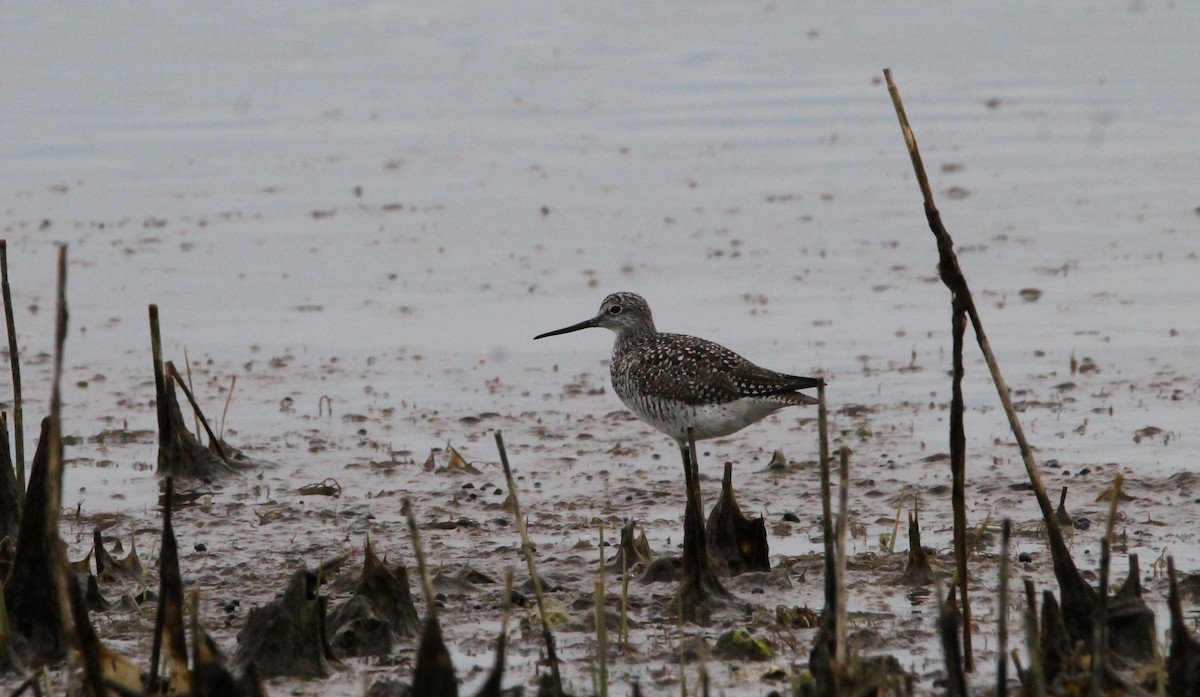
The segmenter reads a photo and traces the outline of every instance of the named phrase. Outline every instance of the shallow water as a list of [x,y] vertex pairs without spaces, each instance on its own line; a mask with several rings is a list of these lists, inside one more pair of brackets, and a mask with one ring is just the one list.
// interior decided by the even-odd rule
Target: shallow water
[[[644,519],[653,549],[667,551],[681,536],[677,453],[669,440],[626,418],[606,381],[610,336],[598,330],[532,343],[532,335],[589,317],[607,292],[632,289],[648,297],[660,328],[712,338],[773,369],[827,377],[839,442],[854,448],[853,514],[865,526],[852,551],[870,552],[891,526],[901,488],[920,498],[927,545],[949,548],[946,465],[924,459],[946,450],[949,348],[947,292],[935,278],[936,254],[880,69],[892,67],[989,335],[1052,490],[1070,484],[1069,508],[1094,522],[1074,543],[1079,564],[1090,569],[1105,504],[1092,502],[1118,470],[1127,476],[1126,532],[1145,573],[1165,549],[1185,574],[1196,570],[1195,441],[1198,251],[1195,49],[1200,10],[1184,3],[1014,3],[985,7],[766,3],[750,6],[705,2],[684,7],[539,3],[500,7],[442,3],[104,8],[72,4],[14,6],[1,24],[0,210],[20,335],[29,440],[49,396],[54,243],[70,243],[65,431],[81,440],[68,448],[67,507],[128,515],[112,534],[156,525],[153,438],[123,446],[87,442],[105,428],[154,429],[146,304],[160,305],[166,355],[182,367],[185,351],[207,416],[219,420],[231,376],[238,381],[225,423],[228,440],[281,467],[224,489],[207,509],[181,513],[181,548],[209,547],[184,559],[184,577],[212,595],[214,625],[220,595],[267,600],[294,565],[358,546],[367,532],[394,558],[411,559],[398,510],[405,492],[428,518],[470,516],[481,530],[428,533],[431,560],[502,568],[518,562],[513,529],[493,524],[502,495],[463,500],[462,480],[424,475],[419,463],[449,440],[485,471],[478,484],[501,485],[490,429],[503,428],[544,563],[588,591],[597,517]],[[790,510],[803,521],[770,538],[776,560],[818,550],[814,469],[802,469],[777,482],[761,472],[776,447],[797,463],[816,460],[813,412],[790,411],[704,448],[705,497],[715,497],[721,461],[733,461],[740,502],[775,525]],[[972,523],[1007,515],[1031,531],[1038,516],[1029,494],[1008,488],[1026,478],[978,352],[969,352],[967,391]],[[801,583],[757,605],[820,603],[818,567]],[[716,684],[729,695],[762,693],[753,668],[721,672]],[[575,689],[587,689],[585,636],[566,634]],[[344,488],[339,501],[298,497],[294,488],[332,475]],[[650,691],[663,647],[652,661],[619,659],[619,681],[636,672]],[[357,676],[277,689],[357,694]],[[1021,539],[1036,563],[1020,572],[1049,578],[1041,542]],[[447,632],[461,642],[495,625],[457,626],[452,602]],[[84,555],[90,526],[82,522],[68,536],[75,558]],[[286,522],[259,526],[253,511],[289,510]],[[805,660],[810,639],[805,633],[779,663]],[[409,646],[381,673],[408,676]],[[275,549],[279,563],[223,569]],[[513,652],[533,656],[536,637],[515,639]],[[382,471],[393,450],[417,464]],[[487,664],[489,645],[477,639],[472,660]],[[1147,592],[1161,605],[1162,582],[1150,577]],[[320,397],[332,399],[334,417],[317,415]],[[237,622],[218,636],[232,651]],[[671,624],[645,633],[658,646]],[[1096,369],[1071,374],[1072,358]]]

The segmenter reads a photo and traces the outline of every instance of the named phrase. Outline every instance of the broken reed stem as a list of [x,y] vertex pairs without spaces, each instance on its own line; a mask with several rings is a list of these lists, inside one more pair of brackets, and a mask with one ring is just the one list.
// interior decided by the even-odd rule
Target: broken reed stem
[[1089,688],[1092,694],[1101,694],[1105,672],[1107,667],[1108,629],[1107,616],[1109,597],[1109,580],[1111,561],[1111,549],[1119,500],[1123,483],[1123,476],[1118,472],[1110,489],[1111,495],[1108,519],[1106,525],[1105,535],[1101,541],[1099,584],[1094,612],[1093,629],[1092,662]]
[[[168,599],[160,586],[152,640],[152,646],[148,679],[148,687],[151,692],[157,692],[160,688],[160,667],[166,615],[164,608]],[[173,510],[173,499],[174,495],[173,478],[168,476],[164,481],[163,502],[163,526],[164,545]],[[162,556],[160,552],[160,578],[162,575]]]
[[513,570],[510,566],[505,573],[505,587],[502,611],[500,633],[497,641],[495,671],[497,675],[497,690],[501,686],[502,679],[500,672],[504,664],[508,641],[508,628],[511,617],[514,580]]
[[953,582],[947,589],[947,594],[943,597],[940,579],[936,584],[935,591],[938,603],[938,631],[943,650],[947,673],[946,682],[946,694],[950,697],[967,697],[967,689],[959,643],[958,620],[958,610],[953,600],[954,590]]
[[502,639],[506,642],[508,626],[511,617],[512,605],[512,598],[514,583],[514,574],[511,567],[506,570],[505,577],[505,590],[504,599],[502,605],[501,632]]
[[902,490],[898,498],[897,509],[892,532],[887,551],[890,554],[894,553],[896,540],[898,535],[900,522],[902,515],[905,492]]
[[598,521],[599,549],[599,579],[601,584],[604,584],[605,580],[605,555],[604,532],[604,523],[602,519]]
[[1101,545],[1098,593],[1093,613],[1092,631],[1091,666],[1089,681],[1089,694],[1099,695],[1103,694],[1102,689],[1106,665],[1108,637],[1106,617],[1108,607],[1110,554],[1110,539],[1102,538]]
[[[58,252],[55,327],[55,347],[52,380],[48,442],[47,474],[49,495],[47,499],[47,530],[52,531],[50,571],[60,619],[61,635],[65,638],[77,637],[67,586],[68,563],[65,546],[59,533],[63,475],[63,449],[61,419],[62,405],[61,388],[64,346],[67,334],[68,312],[66,296],[67,245],[59,245]],[[74,662],[75,652],[69,652],[68,666]]]
[[411,501],[406,496],[402,501],[402,511],[405,515],[410,536],[413,546],[414,554],[426,601],[426,622],[430,621],[437,613],[435,597],[431,578],[426,561]]
[[1043,649],[1039,632],[1035,588],[1032,580],[1027,578],[1024,582],[1026,605],[1024,620],[1027,647],[1030,663],[1023,680],[1024,693],[1033,697],[1047,697],[1046,683],[1043,662]]
[[10,666],[11,662],[9,635],[10,631],[6,604],[4,594],[4,579],[0,577],[0,670],[5,670]]
[[849,478],[849,464],[850,448],[843,446],[840,450],[839,483],[839,511],[837,521],[837,550],[836,555],[837,577],[837,601],[835,617],[836,653],[836,664],[839,668],[839,673],[847,669],[846,612],[847,594],[845,576],[847,567],[846,552],[846,544]]
[[1006,518],[1002,521],[1001,536],[1001,554],[999,562],[999,576],[997,635],[998,644],[996,697],[1007,697],[1008,627],[1009,579],[1011,520]]
[[6,240],[0,240],[0,288],[2,292],[6,321],[11,370],[13,379],[13,406],[15,461],[18,489],[23,509],[23,501],[26,484],[23,429],[23,406],[18,344],[16,335],[11,293],[8,275]]
[[209,425],[206,418],[203,417],[203,413],[191,391],[187,386],[175,367],[172,361],[167,361],[165,365],[173,377],[175,384],[181,388],[193,409],[199,423],[203,425],[203,429],[208,435],[213,449],[222,460],[228,462],[228,460],[221,444]]
[[628,561],[629,554],[623,552],[622,557],[622,591],[620,609],[619,638],[619,645],[624,649],[628,649],[629,645],[629,633],[627,616],[628,612],[628,596],[629,584]]
[[497,430],[494,435],[513,508],[514,521],[520,535],[523,553],[526,559],[541,621],[543,638],[546,648],[554,694],[562,695],[562,684],[554,641],[545,610],[542,587],[537,572],[532,547],[520,508],[515,482],[511,470],[501,432]]
[[1123,486],[1123,475],[1118,473],[1115,478],[1111,490],[1112,493],[1110,502],[1108,519],[1106,524],[1105,539],[1111,544],[1114,538],[1114,533],[1115,523],[1119,501]]
[[885,80],[902,128],[902,133],[906,143],[923,198],[927,205],[932,205],[933,198],[932,191],[926,172],[923,166],[915,136],[912,131],[897,88],[892,78],[890,68],[884,68]]
[[[829,579],[836,579],[832,509],[827,411],[824,385],[819,385],[818,390],[818,407],[820,479],[823,521],[824,561],[825,576]],[[836,609],[837,603],[836,595],[828,592],[832,585],[826,583],[825,607]]]
[[[825,384],[818,385],[818,418],[819,440],[819,456],[822,466],[825,466],[830,460],[828,428],[827,405],[825,395]],[[823,512],[828,516],[831,512],[829,509]]]
[[[208,651],[202,648],[204,639],[200,624],[198,607],[200,602],[200,593],[198,589],[193,589],[189,592],[187,607],[189,618],[190,633],[192,638],[192,675],[201,667],[202,655]],[[193,682],[193,690],[196,687]]]
[[[185,369],[187,376],[186,386],[188,391],[192,391],[194,385],[193,380],[188,353],[186,347],[184,349]],[[201,430],[201,420],[198,410],[193,409],[193,414],[195,425],[195,433],[198,440]],[[181,379],[177,378],[177,382],[184,383]]]
[[1030,446],[1018,419],[1010,394],[983,328],[980,318],[953,249],[953,242],[941,221],[915,140],[890,69],[884,69],[884,74],[922,193],[927,220],[937,241],[939,252],[939,274],[953,295],[961,302],[971,322],[978,343],[996,388],[1045,521],[1052,546],[1062,548],[1054,556],[1056,575],[1060,575],[1058,565],[1063,558],[1069,562],[1070,556],[1062,537],[1061,528],[1058,524]]
[[598,522],[599,542],[599,579],[595,583],[595,614],[599,659],[599,697],[607,697],[607,633],[605,609],[606,594],[605,587],[605,560],[604,537],[604,524],[602,519]]
[[603,580],[596,580],[595,585],[595,597],[596,601],[595,616],[598,646],[597,648],[598,656],[599,684],[598,697],[607,697],[608,678],[607,663],[607,652],[608,648],[606,618],[605,613],[605,589]]
[[[166,379],[164,375],[158,305],[150,304],[148,309],[151,340],[152,356],[156,395],[156,408],[158,424],[158,431],[161,439],[163,434],[170,432],[169,416],[166,395]],[[162,455],[158,463],[162,464]]]
[[952,301],[952,394],[949,437],[952,484],[951,491],[956,577],[960,595],[963,669],[968,672],[973,672],[974,666],[970,627],[972,623],[968,588],[969,572],[966,533],[965,473],[966,445],[964,422],[964,399],[962,385],[964,375],[963,346],[966,324],[966,316],[961,299],[956,295]]
[[834,519],[832,509],[832,499],[827,414],[824,384],[818,386],[818,401],[820,494],[822,509],[821,528],[824,552],[823,559],[823,581],[824,605],[820,617],[819,627],[810,659],[817,695],[837,695],[844,669],[835,657],[844,653],[838,626],[840,587],[841,580],[838,576],[837,556],[835,552]]
[[221,419],[218,430],[218,443],[223,439],[223,431],[227,415],[236,386],[237,376],[235,374],[231,376],[231,382],[230,386],[222,413]]

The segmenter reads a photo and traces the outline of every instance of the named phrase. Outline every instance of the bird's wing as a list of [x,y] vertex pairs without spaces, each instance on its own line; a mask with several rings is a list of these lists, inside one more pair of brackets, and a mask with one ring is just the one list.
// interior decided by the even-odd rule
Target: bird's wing
[[766,396],[790,393],[803,389],[823,386],[824,381],[819,378],[796,376],[779,373],[759,367],[743,359],[743,364],[740,369],[734,371],[732,378],[737,384],[742,396]]
[[638,376],[639,389],[646,394],[692,404],[729,402],[745,397],[783,394],[822,384],[818,379],[785,375],[759,367],[736,353],[718,344],[696,337],[660,334],[647,346],[640,347],[625,368]]

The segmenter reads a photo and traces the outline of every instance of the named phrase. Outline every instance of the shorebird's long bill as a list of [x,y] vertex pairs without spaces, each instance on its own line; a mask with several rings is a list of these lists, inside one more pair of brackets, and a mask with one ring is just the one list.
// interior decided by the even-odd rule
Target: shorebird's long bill
[[599,327],[599,318],[597,317],[557,330],[544,333],[534,337],[535,340],[547,337],[569,333],[588,328]]

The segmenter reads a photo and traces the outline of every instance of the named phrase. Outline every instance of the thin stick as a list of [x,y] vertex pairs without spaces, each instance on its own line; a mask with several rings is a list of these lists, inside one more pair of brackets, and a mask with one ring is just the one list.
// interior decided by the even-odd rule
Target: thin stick
[[[190,391],[193,387],[193,380],[189,357],[186,347],[184,349],[185,369],[187,376],[186,386]],[[195,432],[198,439],[201,430],[200,421],[200,417],[197,411],[193,410],[193,415],[195,423]],[[178,382],[183,383],[181,379],[177,378]]]
[[218,431],[218,443],[223,437],[223,432],[227,414],[236,386],[237,377],[235,373],[231,378],[231,382],[226,401],[224,406]]
[[22,503],[26,484],[24,452],[22,392],[20,370],[19,354],[8,274],[6,240],[0,240],[0,289],[2,293],[6,320],[11,369],[13,380],[13,392],[14,404],[13,408],[14,424],[15,463],[18,482],[18,490]]
[[628,605],[629,576],[628,569],[628,553],[622,553],[622,589],[619,632],[619,643],[622,649],[629,649]]
[[926,215],[937,240],[939,251],[939,272],[952,293],[961,297],[995,386],[1016,441],[1050,535],[1051,545],[1062,548],[1054,556],[1056,568],[1062,559],[1071,560],[1066,547],[1032,452],[1019,421],[1008,389],[988,340],[969,290],[953,249],[953,243],[941,222],[915,140],[890,70],[885,68],[884,73],[924,198]]
[[434,590],[422,546],[420,540],[420,536],[410,500],[406,496],[402,502],[402,511],[405,515],[414,550],[414,554],[426,601],[426,622],[437,615],[437,611]]
[[1025,693],[1034,697],[1046,697],[1047,693],[1043,659],[1043,650],[1038,625],[1038,616],[1034,584],[1031,579],[1026,578],[1024,582],[1025,586],[1026,608],[1024,620],[1027,646],[1030,656],[1030,665],[1026,673],[1026,679],[1024,683]]
[[[821,384],[818,388],[818,414],[819,438],[820,478],[824,535],[824,565],[826,578],[836,578],[836,559],[834,545],[830,469],[830,461],[825,386]],[[826,584],[827,594],[824,602],[827,608],[836,609],[837,603],[836,594],[829,594],[830,585]]]
[[844,654],[840,639],[838,620],[839,616],[840,583],[835,541],[831,485],[827,414],[824,384],[818,386],[819,462],[822,515],[821,526],[824,550],[823,563],[823,575],[824,605],[820,618],[819,628],[810,660],[818,694],[827,695],[836,695],[845,669],[837,660],[836,656]]
[[839,674],[847,668],[847,633],[846,606],[847,602],[846,577],[847,562],[846,557],[846,544],[849,479],[849,463],[850,449],[843,446],[840,450],[839,483],[839,511],[837,521],[837,595],[838,599],[835,616],[835,623],[837,642],[835,656]]
[[[155,381],[158,428],[160,436],[171,432],[168,403],[166,396],[166,380],[163,365],[158,305],[150,304],[148,308],[154,377]],[[162,454],[158,463],[162,466]]]
[[1108,642],[1108,629],[1107,618],[1109,595],[1109,579],[1111,560],[1111,546],[1113,542],[1114,529],[1120,495],[1123,484],[1123,475],[1118,473],[1111,488],[1111,497],[1105,535],[1101,541],[1100,574],[1093,625],[1092,666],[1090,678],[1090,694],[1100,694],[1107,666]]
[[514,580],[514,573],[510,566],[506,571],[505,576],[505,593],[502,605],[501,632],[501,636],[505,643],[507,642],[507,633],[512,611],[512,603]]
[[954,593],[953,583],[947,590],[946,596],[942,598],[941,583],[939,579],[935,590],[938,601],[938,617],[937,624],[944,655],[947,673],[946,684],[946,694],[950,697],[967,697],[966,683],[959,649],[957,625],[958,621],[957,608],[952,597]]
[[997,669],[997,680],[996,697],[1007,697],[1008,637],[1009,570],[1010,562],[1010,551],[1011,519],[1005,518],[1002,523],[1001,548],[1001,554],[999,562],[999,589],[997,638],[998,642]]
[[562,685],[555,645],[545,610],[542,587],[536,568],[536,564],[528,534],[520,509],[515,483],[508,460],[501,432],[497,430],[494,434],[513,507],[514,520],[521,539],[523,553],[526,559],[541,621],[543,638],[546,647],[552,682],[551,688],[556,695],[563,695]]
[[[165,608],[168,601],[167,595],[160,586],[160,592],[157,604],[152,641],[148,685],[151,692],[160,691],[160,663],[164,633],[164,627],[167,615]],[[174,535],[171,526],[174,494],[173,478],[168,476],[164,482],[163,503],[163,545],[169,544],[166,539],[168,534]],[[163,574],[162,569],[164,565],[163,556],[160,551],[160,578]]]
[[952,501],[953,533],[956,567],[956,578],[961,598],[962,623],[961,628],[963,668],[966,672],[974,672],[971,628],[972,622],[968,589],[969,573],[966,533],[967,524],[965,496],[966,441],[964,423],[964,399],[962,385],[964,375],[963,354],[963,343],[966,325],[966,315],[961,299],[956,294],[952,301],[952,397],[950,417],[950,464],[952,476]]
[[599,549],[599,579],[602,584],[605,582],[605,563],[604,524],[602,519],[598,521]]
[[607,665],[608,642],[606,620],[606,605],[604,523],[602,519],[598,522],[599,544],[599,579],[595,583],[595,616],[599,658],[599,682],[598,697],[607,697],[608,676]]
[[603,580],[596,580],[595,585],[595,593],[596,603],[595,616],[598,646],[597,650],[598,654],[599,682],[598,697],[607,697],[608,678],[607,661],[608,645],[605,606],[605,588]]
[[67,334],[68,312],[66,296],[67,246],[59,245],[58,272],[56,300],[55,349],[53,368],[48,441],[47,475],[49,494],[47,498],[47,529],[52,531],[51,554],[50,570],[56,598],[62,637],[76,637],[75,628],[67,587],[67,567],[66,550],[60,539],[59,531],[63,478],[63,450],[61,416],[62,407],[61,386],[64,347]]
[[513,581],[514,575],[511,567],[506,570],[505,577],[505,586],[500,630],[496,646],[496,655],[492,673],[484,685],[476,694],[481,695],[500,695],[501,691],[508,639],[507,633],[512,609]]
[[927,205],[933,205],[933,194],[922,160],[916,140],[911,128],[897,88],[892,78],[890,68],[884,68],[884,73],[887,85],[902,129],[902,133],[906,143],[923,198]]
[[892,532],[887,550],[888,554],[894,553],[896,541],[898,535],[899,527],[903,509],[903,504],[905,497],[905,491],[902,489],[898,498],[897,509]]

